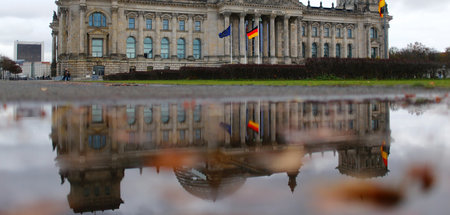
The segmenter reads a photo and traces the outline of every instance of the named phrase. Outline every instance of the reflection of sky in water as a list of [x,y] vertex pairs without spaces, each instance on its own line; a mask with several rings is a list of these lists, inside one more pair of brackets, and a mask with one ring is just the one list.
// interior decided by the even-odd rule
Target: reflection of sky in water
[[[294,193],[289,190],[287,174],[276,174],[265,177],[249,178],[241,188],[231,196],[217,202],[205,201],[192,196],[181,187],[172,170],[163,169],[158,175],[154,168],[144,168],[141,176],[138,169],[127,169],[121,184],[121,196],[125,203],[121,205],[120,211],[107,211],[102,214],[299,214],[326,214],[331,212],[338,214],[358,214],[358,208],[354,211],[324,210],[316,208],[322,206],[317,202],[316,189],[325,184],[331,184],[337,181],[352,178],[339,174],[337,169],[338,157],[332,151],[305,156],[304,163],[297,178],[297,187]],[[25,118],[18,122],[14,121],[12,106],[0,112],[0,215],[3,209],[11,209],[37,201],[48,200],[63,204],[67,214],[71,214],[66,198],[70,188],[68,183],[61,185],[57,167],[54,160],[56,153],[52,151],[50,136],[51,130],[51,106],[44,106],[47,115],[43,118]],[[402,206],[391,211],[365,211],[364,214],[386,213],[391,214],[446,214],[450,209],[447,202],[450,196],[450,176],[449,165],[450,116],[448,106],[438,105],[418,116],[409,113],[403,109],[390,112],[390,123],[392,140],[389,161],[389,174],[383,178],[369,179],[369,181],[377,181],[394,188],[402,185],[407,168],[418,163],[431,163],[438,174],[437,184],[430,194],[423,195],[418,193],[414,187],[410,187],[408,200]]]

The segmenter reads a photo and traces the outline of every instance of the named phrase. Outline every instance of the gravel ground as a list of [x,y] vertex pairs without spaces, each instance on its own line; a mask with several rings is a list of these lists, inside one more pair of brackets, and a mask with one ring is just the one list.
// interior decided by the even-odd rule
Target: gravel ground
[[179,100],[194,99],[217,100],[258,99],[270,98],[271,100],[279,98],[280,100],[290,98],[294,99],[313,100],[346,99],[391,99],[414,95],[418,97],[446,97],[450,91],[449,89],[439,89],[441,88],[428,89],[417,87],[398,86],[394,87],[376,86],[351,86],[347,87],[337,86],[317,86],[313,87],[305,86],[219,86],[196,85],[194,86],[180,85],[148,85],[144,84],[136,85],[126,85],[103,83],[48,81],[0,81],[0,101],[4,103],[19,102],[41,102],[64,103],[68,102],[89,103],[95,102],[110,103],[117,103],[146,100]]

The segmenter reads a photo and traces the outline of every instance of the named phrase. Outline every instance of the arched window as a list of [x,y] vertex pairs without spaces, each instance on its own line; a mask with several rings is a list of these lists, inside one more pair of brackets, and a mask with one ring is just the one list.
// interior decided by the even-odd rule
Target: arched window
[[376,39],[377,37],[377,30],[373,27],[371,28],[370,29],[370,38],[372,39]]
[[89,17],[89,26],[98,27],[106,27],[106,19],[105,15],[104,15],[100,12],[93,12]]
[[152,123],[153,117],[153,110],[151,105],[149,106],[145,106],[144,109],[144,113],[143,111],[144,117],[144,122],[148,124]]
[[179,38],[181,39],[178,39],[177,44],[177,57],[180,59],[184,59],[185,57],[185,40],[183,38]]
[[133,125],[136,121],[136,110],[135,105],[127,105],[126,113],[127,115],[127,121],[129,125]]
[[135,38],[131,37],[128,37],[127,42],[127,48],[126,50],[127,58],[135,58],[136,56],[136,42]]
[[324,57],[329,57],[329,45],[330,44],[326,43],[324,45]]
[[153,57],[152,44],[152,39],[148,37],[144,39],[144,56],[146,53],[147,57],[147,58],[151,58]]
[[163,38],[161,41],[161,58],[166,59],[170,58],[169,57],[169,51],[170,45],[169,47],[169,42],[168,38]]
[[184,105],[178,104],[177,109],[177,116],[178,122],[182,123],[185,122],[186,118],[186,112],[183,106]]
[[200,59],[201,57],[201,43],[200,39],[195,39],[193,42],[193,55],[194,59]]
[[161,121],[164,123],[168,123],[170,118],[169,108],[169,104],[161,104]]
[[317,43],[313,43],[311,49],[313,59],[314,58],[318,57],[317,56]]
[[341,45],[340,44],[336,44],[336,57],[339,58],[341,57]]

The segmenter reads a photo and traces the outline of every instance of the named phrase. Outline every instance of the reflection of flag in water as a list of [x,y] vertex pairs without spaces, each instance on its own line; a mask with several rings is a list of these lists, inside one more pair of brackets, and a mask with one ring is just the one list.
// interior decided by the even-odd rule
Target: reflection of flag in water
[[220,124],[220,128],[221,127],[225,130],[231,135],[231,125],[221,122]]
[[249,128],[258,133],[259,133],[259,125],[256,123],[250,120],[248,124],[248,128]]
[[388,165],[388,151],[386,147],[386,143],[384,140],[381,147],[381,155],[384,163],[387,168]]

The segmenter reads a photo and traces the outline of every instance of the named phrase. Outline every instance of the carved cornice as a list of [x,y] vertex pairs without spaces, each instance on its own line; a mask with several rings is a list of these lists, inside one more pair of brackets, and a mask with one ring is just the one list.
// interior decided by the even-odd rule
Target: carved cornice
[[86,4],[80,4],[80,11],[82,12],[86,12],[87,8]]

